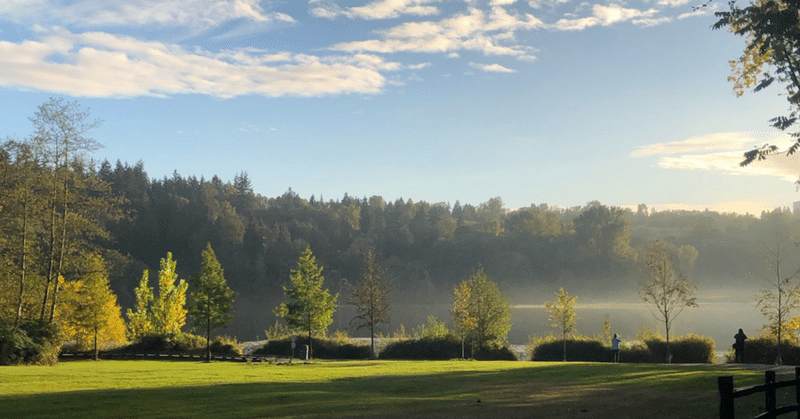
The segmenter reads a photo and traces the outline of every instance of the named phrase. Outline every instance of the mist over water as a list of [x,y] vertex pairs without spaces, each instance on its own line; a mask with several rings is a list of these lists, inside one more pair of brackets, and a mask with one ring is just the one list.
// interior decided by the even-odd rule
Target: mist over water
[[[712,297],[698,296],[698,307],[685,309],[673,322],[670,332],[672,338],[692,333],[715,339],[717,351],[727,351],[733,343],[733,336],[741,327],[749,337],[755,337],[767,320],[757,309],[751,293],[732,293],[722,293]],[[653,309],[635,296],[625,301],[580,304],[575,308],[578,316],[577,334],[594,337],[602,334],[604,317],[608,314],[611,325],[611,333],[617,333],[625,340],[633,340],[644,326],[664,336],[664,324],[653,316]],[[512,304],[511,327],[508,338],[511,345],[523,345],[528,343],[529,337],[560,333],[557,329],[551,327],[544,304]],[[392,305],[391,323],[380,327],[378,331],[388,336],[400,329],[401,323],[409,335],[415,327],[427,322],[428,315],[432,315],[452,328],[449,304]],[[355,312],[353,306],[341,306],[335,315],[330,329],[348,330],[352,337],[367,337],[370,333],[365,329],[358,330],[348,324]]]

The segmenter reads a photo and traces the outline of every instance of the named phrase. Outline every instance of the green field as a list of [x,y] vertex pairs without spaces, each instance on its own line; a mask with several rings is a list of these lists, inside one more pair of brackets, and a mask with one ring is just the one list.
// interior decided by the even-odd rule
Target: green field
[[[362,417],[419,418],[447,417],[470,418],[570,418],[575,417],[598,418],[703,418],[716,417],[718,409],[716,376],[734,374],[737,387],[763,381],[763,373],[720,366],[677,366],[630,364],[445,361],[326,361],[289,365],[152,361],[74,361],[61,363],[54,367],[0,367],[0,418],[258,418],[267,417],[290,418]],[[754,417],[764,396],[737,400],[737,417]]]

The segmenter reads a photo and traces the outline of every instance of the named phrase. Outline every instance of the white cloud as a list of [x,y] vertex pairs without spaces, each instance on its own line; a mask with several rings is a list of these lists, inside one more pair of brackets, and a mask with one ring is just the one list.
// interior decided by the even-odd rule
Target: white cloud
[[346,8],[339,6],[335,1],[329,0],[312,0],[308,2],[310,7],[309,13],[313,16],[332,19],[339,16],[344,16],[353,19],[368,19],[366,20],[397,18],[403,15],[409,15],[426,16],[439,14],[439,8],[427,4],[440,2],[442,0],[381,0],[372,2],[362,6],[357,6]]
[[515,31],[521,29],[532,29],[545,26],[539,19],[531,15],[511,15],[504,9],[495,6],[488,15],[483,11],[472,7],[468,13],[463,13],[438,21],[408,22],[380,32],[380,39],[342,43],[332,46],[332,50],[345,51],[366,51],[383,53],[406,52],[451,53],[463,50],[479,51],[487,55],[503,55],[512,56],[522,59],[532,59],[533,48],[520,45],[506,45],[508,41],[513,41]]
[[691,1],[689,0],[658,0],[656,4],[662,6],[676,7],[684,5],[689,3]]
[[659,11],[655,9],[642,10],[622,7],[618,4],[612,4],[608,6],[596,4],[592,6],[592,16],[575,19],[561,19],[549,26],[553,29],[566,31],[579,30],[583,30],[589,27],[600,25],[603,26],[609,26],[618,23],[632,20],[637,24],[646,26],[650,26],[663,22],[652,18]]
[[[701,151],[714,151],[743,150],[760,142],[755,137],[761,135],[758,133],[736,132],[726,132],[724,133],[718,133],[702,136],[692,137],[685,140],[670,142],[657,143],[636,147],[631,154],[632,157],[643,157],[655,155],[667,155]],[[775,141],[777,140],[776,136],[770,136],[770,138],[762,138],[760,143]],[[781,139],[788,139],[788,135]]]
[[198,49],[188,50],[176,45],[145,41],[99,32],[75,34],[61,28],[54,28],[43,33],[40,41],[29,40],[20,43],[0,42],[0,85],[11,87],[61,93],[77,96],[106,97],[161,96],[172,94],[196,93],[225,98],[248,94],[256,94],[269,97],[284,96],[314,96],[355,93],[379,93],[387,82],[381,71],[394,71],[403,67],[398,63],[384,61],[382,57],[366,54],[321,57],[311,55],[284,53],[272,54],[252,48],[226,51],[216,53]]
[[511,5],[517,2],[517,0],[491,0],[490,3],[491,6],[496,6]]
[[499,64],[488,64],[470,63],[470,67],[471,66],[484,72],[508,73],[515,73],[516,70],[505,67]]
[[120,26],[125,27],[133,27],[153,25],[162,26],[177,26],[204,29],[218,26],[224,23],[239,19],[261,23],[272,22],[293,23],[294,19],[283,13],[266,12],[260,5],[260,0],[106,0],[102,1],[88,0],[47,2],[36,0],[29,3],[15,0],[5,13],[0,11],[0,16],[16,22],[35,21],[40,24],[49,24],[87,28]]
[[631,153],[631,157],[659,156],[658,166],[667,169],[708,170],[734,175],[749,175],[777,177],[792,182],[796,181],[800,172],[800,158],[783,154],[776,154],[763,161],[756,161],[745,167],[740,166],[744,152],[767,143],[779,145],[790,144],[790,137],[784,134],[764,133],[745,133],[719,133],[691,138],[681,141],[651,144],[634,149]]

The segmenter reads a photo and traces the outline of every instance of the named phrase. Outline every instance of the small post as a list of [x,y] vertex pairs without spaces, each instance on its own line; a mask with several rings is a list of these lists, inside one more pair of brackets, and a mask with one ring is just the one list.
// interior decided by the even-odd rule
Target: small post
[[776,379],[776,375],[774,370],[770,370],[765,372],[765,408],[766,412],[772,413],[773,415],[769,417],[774,417],[774,411],[775,413],[776,407],[776,390],[775,385]]
[[733,376],[720,376],[718,379],[718,386],[720,398],[719,415],[720,419],[734,419],[734,400],[733,395],[734,387]]
[[[795,370],[795,383],[796,401],[796,405],[800,406],[800,367],[796,367]],[[797,414],[797,418],[800,419],[800,409],[798,409],[796,413]]]

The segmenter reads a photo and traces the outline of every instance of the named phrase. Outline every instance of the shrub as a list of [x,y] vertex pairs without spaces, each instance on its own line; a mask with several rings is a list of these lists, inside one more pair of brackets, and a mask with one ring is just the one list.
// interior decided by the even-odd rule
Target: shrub
[[[744,357],[743,362],[748,363],[769,364],[773,364],[777,357],[777,341],[768,337],[759,337],[752,339],[748,339],[745,343]],[[792,365],[796,365],[800,364],[800,347],[794,344],[783,341],[781,343],[781,357],[784,364]]]
[[[582,336],[574,336],[566,340],[567,360],[572,361],[597,362],[611,362],[613,358],[611,350],[598,340]],[[563,342],[562,338],[551,335],[531,338],[526,350],[531,360],[536,361],[563,361]]]
[[136,341],[128,345],[117,348],[112,352],[125,353],[129,352],[144,353],[190,353],[192,352],[201,353],[205,351],[206,341],[204,337],[199,336],[188,333],[179,333],[174,336],[170,336],[153,334],[149,334],[141,337]]
[[58,360],[58,355],[62,342],[62,337],[57,324],[43,321],[33,320],[24,323],[18,327],[8,326],[0,326],[0,365],[17,365],[24,364],[55,365]]
[[[313,357],[321,359],[365,359],[370,357],[370,350],[369,346],[363,345],[357,345],[348,340],[344,340],[340,336],[335,339],[312,338],[312,353]],[[265,355],[287,356],[292,353],[291,342],[291,337],[286,337],[281,339],[271,340],[261,347],[256,349],[252,354]],[[299,354],[299,348],[307,343],[307,339],[300,338],[296,340],[298,348],[294,350],[295,356]]]
[[242,353],[242,349],[238,341],[235,337],[231,337],[226,335],[222,335],[213,338],[210,344],[210,348],[212,353],[219,353],[241,355]]
[[445,360],[461,357],[461,343],[456,337],[449,335],[443,337],[418,339],[400,340],[395,341],[388,344],[380,352],[378,358],[383,359],[427,360]]
[[[716,354],[714,341],[709,337],[690,334],[685,336],[674,338],[670,343],[672,362],[677,363],[715,363]],[[657,334],[643,334],[644,340],[636,340],[622,343],[620,353],[620,362],[639,363],[665,363],[666,345],[666,340]],[[598,340],[582,336],[576,336],[567,340],[567,357],[568,361],[612,362],[613,358],[611,350]],[[563,361],[563,345],[561,337],[549,336],[531,338],[526,351],[532,361]]]
[[423,339],[436,339],[445,338],[453,334],[447,329],[447,328],[444,322],[439,321],[434,315],[428,315],[428,324],[422,324],[413,329],[413,337],[418,340]]
[[[711,338],[694,334],[689,334],[685,336],[678,337],[670,341],[670,353],[672,356],[671,363],[714,363],[716,359],[715,341]],[[651,355],[650,362],[657,363],[662,363],[666,361],[666,340],[660,336],[648,338],[645,342]]]

